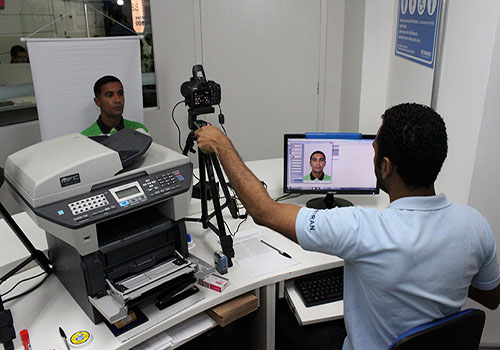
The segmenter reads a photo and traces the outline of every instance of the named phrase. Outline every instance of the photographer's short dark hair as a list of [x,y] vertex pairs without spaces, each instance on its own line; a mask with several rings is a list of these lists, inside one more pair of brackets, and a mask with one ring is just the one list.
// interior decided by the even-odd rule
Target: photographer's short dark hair
[[314,154],[320,154],[322,155],[324,160],[326,161],[326,157],[324,153],[322,151],[318,150],[314,151],[312,154],[311,152],[310,159],[311,161]]
[[429,187],[434,183],[447,155],[447,135],[445,123],[441,116],[430,107],[414,103],[405,103],[393,107],[387,110],[382,117],[383,121],[377,139],[378,148],[377,167],[381,164],[382,157],[388,157],[407,186],[412,188]]
[[95,97],[99,97],[100,94],[104,85],[111,82],[118,82],[123,86],[122,82],[116,77],[115,76],[107,75],[109,76],[104,76],[97,80],[94,85],[93,89],[95,96]]

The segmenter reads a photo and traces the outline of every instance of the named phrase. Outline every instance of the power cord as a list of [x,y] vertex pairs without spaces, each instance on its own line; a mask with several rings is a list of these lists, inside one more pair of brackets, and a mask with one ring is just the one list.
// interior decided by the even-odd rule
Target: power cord
[[301,194],[296,194],[295,196],[291,197],[289,197],[293,194],[292,193],[288,193],[288,194],[281,196],[274,200],[277,202],[287,199],[292,199],[297,198],[303,195]]
[[175,119],[174,114],[174,112],[178,105],[185,102],[185,100],[182,100],[175,104],[175,105],[172,110],[171,117],[172,115],[172,119],[178,131],[178,139],[179,147],[182,153],[182,151],[183,151],[181,143],[181,131],[179,126]]
[[20,281],[6,293],[4,293],[4,295],[9,293],[19,284],[40,276],[44,274],[46,274],[46,275],[43,279],[43,280],[33,287],[22,293],[7,299],[3,300],[4,303],[6,303],[21,297],[30,293],[40,287],[47,279],[50,275],[45,272],[42,272],[44,273],[34,276],[30,277]]

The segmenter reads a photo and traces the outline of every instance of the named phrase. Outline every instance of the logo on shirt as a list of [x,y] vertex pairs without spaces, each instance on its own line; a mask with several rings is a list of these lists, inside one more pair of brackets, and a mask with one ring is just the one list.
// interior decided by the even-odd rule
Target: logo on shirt
[[312,214],[309,219],[309,229],[310,231],[314,231],[315,229],[315,221],[316,215],[319,210],[315,210]]

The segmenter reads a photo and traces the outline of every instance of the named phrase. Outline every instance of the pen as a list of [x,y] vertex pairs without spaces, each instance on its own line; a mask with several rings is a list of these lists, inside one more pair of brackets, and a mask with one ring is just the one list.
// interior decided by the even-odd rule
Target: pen
[[283,251],[278,249],[279,248],[277,248],[262,240],[260,240],[262,243],[275,250],[280,254],[283,256],[287,257],[288,258],[293,258],[290,255]]
[[59,328],[59,332],[64,341],[64,342],[66,346],[67,350],[71,350],[70,349],[67,339],[66,335],[64,331],[60,326]]

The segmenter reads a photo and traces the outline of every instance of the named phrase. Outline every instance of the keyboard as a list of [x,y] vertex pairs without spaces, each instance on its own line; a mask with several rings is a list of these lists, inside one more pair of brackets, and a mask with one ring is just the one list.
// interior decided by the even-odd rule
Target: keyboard
[[315,273],[294,279],[294,284],[306,307],[310,307],[343,299],[343,266],[340,267]]

